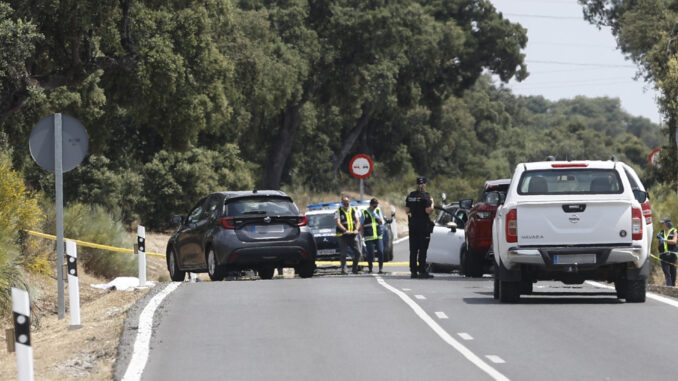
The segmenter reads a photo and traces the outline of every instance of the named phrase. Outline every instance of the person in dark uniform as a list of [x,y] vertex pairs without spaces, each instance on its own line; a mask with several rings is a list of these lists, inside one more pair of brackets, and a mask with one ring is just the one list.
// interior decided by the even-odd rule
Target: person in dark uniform
[[341,200],[341,207],[336,211],[334,216],[336,224],[336,234],[338,241],[340,250],[341,270],[342,275],[346,274],[345,268],[347,251],[347,247],[351,248],[354,254],[353,258],[352,273],[358,274],[358,262],[361,255],[361,251],[358,242],[357,236],[361,225],[359,217],[356,209],[350,206],[350,201],[347,196],[343,196]]
[[672,223],[670,218],[665,218],[660,220],[661,225],[663,230],[657,234],[658,242],[658,251],[660,255],[662,269],[665,277],[666,285],[673,287],[675,286],[676,278],[677,247],[678,239],[677,229],[673,227]]
[[408,216],[410,259],[411,278],[432,278],[433,276],[426,271],[426,256],[433,224],[429,217],[430,214],[433,210],[433,201],[430,195],[425,190],[426,183],[427,181],[425,177],[418,177],[416,182],[417,184],[417,189],[409,194],[406,199],[406,205],[405,209]]

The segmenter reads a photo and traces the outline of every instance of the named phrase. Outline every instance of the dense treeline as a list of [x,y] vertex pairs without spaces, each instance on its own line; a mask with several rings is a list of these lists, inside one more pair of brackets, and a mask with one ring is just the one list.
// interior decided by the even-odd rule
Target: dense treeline
[[377,172],[368,185],[381,194],[398,190],[418,173],[432,178],[436,187],[456,197],[472,196],[485,179],[509,176],[516,162],[542,159],[548,155],[571,159],[620,157],[643,172],[650,149],[660,145],[659,128],[646,119],[633,117],[622,110],[618,99],[577,99],[554,102],[538,97],[518,97],[492,83],[491,75],[503,82],[528,76],[521,51],[527,40],[524,28],[504,18],[486,0],[398,0],[394,1],[304,0],[273,1],[259,0],[147,1],[87,2],[68,0],[57,2],[14,0],[0,2],[0,147],[13,147],[12,163],[34,189],[53,193],[52,176],[39,168],[30,159],[27,140],[34,122],[53,112],[65,112],[84,122],[90,136],[90,153],[83,164],[65,176],[65,200],[99,204],[118,211],[126,223],[138,219],[151,228],[165,227],[170,216],[185,211],[199,196],[216,189],[302,187],[315,191],[335,191],[346,184],[346,163],[354,153],[368,153],[377,161]]

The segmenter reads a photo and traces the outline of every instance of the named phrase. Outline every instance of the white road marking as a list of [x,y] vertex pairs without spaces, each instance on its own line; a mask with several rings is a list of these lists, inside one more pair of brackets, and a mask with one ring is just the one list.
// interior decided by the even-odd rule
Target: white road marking
[[397,244],[408,239],[410,237],[406,236],[405,237],[398,239],[394,241],[393,240],[393,244]]
[[406,291],[411,291],[411,289],[409,288],[404,288],[401,290]]
[[487,358],[491,361],[496,364],[501,364],[506,362],[501,358],[499,356],[493,355],[486,355],[486,359]]
[[139,317],[138,329],[131,360],[123,377],[122,381],[140,380],[148,358],[153,324],[153,316],[155,311],[165,297],[183,283],[181,282],[172,282],[166,287],[151,299],[142,312]]
[[473,338],[470,334],[462,332],[458,333],[458,334],[462,339],[467,341],[472,340],[473,340]]
[[439,325],[413,300],[406,294],[385,282],[380,276],[375,276],[376,280],[384,287],[398,296],[437,334],[445,342],[451,346],[471,362],[495,380],[510,380],[482,359],[482,358],[475,354],[450,335]]
[[435,312],[436,316],[440,319],[448,319],[448,316],[443,312]]
[[[653,293],[647,291],[646,297],[672,306],[678,308],[678,301]],[[614,286],[612,286],[597,282],[593,281],[587,281],[585,282],[595,287],[603,288],[608,289],[615,290]]]
[[421,300],[425,300],[426,298],[425,296],[421,295],[415,295],[415,298]]

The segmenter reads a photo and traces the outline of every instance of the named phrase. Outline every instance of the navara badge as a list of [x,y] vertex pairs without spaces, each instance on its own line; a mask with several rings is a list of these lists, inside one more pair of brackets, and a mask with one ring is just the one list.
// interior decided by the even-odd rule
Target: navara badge
[[574,224],[578,223],[579,221],[580,223],[580,218],[576,215],[573,214],[570,218],[569,216],[569,221]]

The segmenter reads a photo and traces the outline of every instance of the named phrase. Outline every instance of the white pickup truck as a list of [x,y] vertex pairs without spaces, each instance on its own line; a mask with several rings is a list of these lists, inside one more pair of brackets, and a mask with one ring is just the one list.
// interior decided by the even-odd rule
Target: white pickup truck
[[493,247],[495,263],[494,297],[503,302],[516,303],[522,294],[531,294],[533,284],[540,280],[557,280],[569,284],[582,284],[586,279],[614,282],[618,298],[631,302],[644,302],[649,272],[649,255],[652,236],[652,217],[648,194],[634,170],[626,164],[616,161],[547,161],[518,164],[515,170],[505,200],[501,200],[493,224]]

